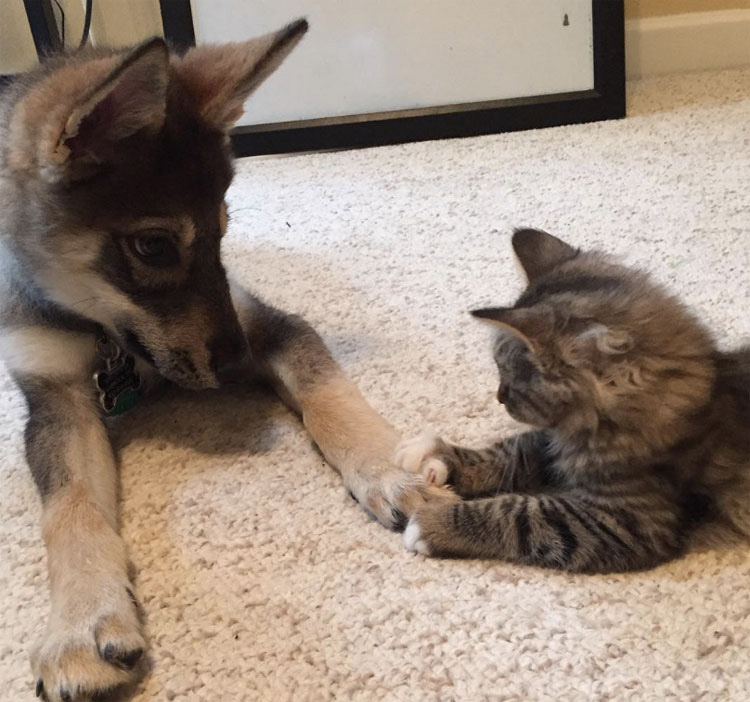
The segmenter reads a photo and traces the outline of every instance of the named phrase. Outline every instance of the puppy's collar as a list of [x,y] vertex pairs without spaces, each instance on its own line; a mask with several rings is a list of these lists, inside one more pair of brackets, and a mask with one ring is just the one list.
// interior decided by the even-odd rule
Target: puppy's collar
[[135,360],[133,356],[125,351],[100,327],[97,333],[95,345],[99,368],[94,374],[93,378],[97,391],[100,405],[106,416],[114,416],[124,413],[133,407],[140,398],[141,379],[135,368]]

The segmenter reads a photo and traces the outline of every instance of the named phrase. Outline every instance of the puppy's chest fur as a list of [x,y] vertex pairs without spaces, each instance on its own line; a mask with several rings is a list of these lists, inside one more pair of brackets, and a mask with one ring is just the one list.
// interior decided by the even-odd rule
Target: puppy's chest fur
[[[0,355],[15,378],[27,377],[44,378],[65,383],[76,382],[95,391],[94,374],[107,366],[97,351],[97,340],[102,335],[101,327],[90,320],[64,309],[45,299],[32,281],[23,278],[22,271],[13,269],[12,261],[2,261],[3,278],[0,287]],[[142,358],[134,357],[135,369],[142,381],[142,392],[151,389],[158,380],[158,372]]]

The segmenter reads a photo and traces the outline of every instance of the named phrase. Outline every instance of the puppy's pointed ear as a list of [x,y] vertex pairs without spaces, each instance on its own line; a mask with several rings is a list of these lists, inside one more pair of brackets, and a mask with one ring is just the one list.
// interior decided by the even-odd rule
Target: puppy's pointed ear
[[163,40],[157,38],[144,43],[126,53],[93,58],[77,57],[64,64],[30,89],[14,110],[10,128],[11,166],[28,170],[35,167],[46,180],[54,181],[72,179],[109,159],[121,140],[143,130],[157,132],[164,124],[168,78],[168,50]]
[[471,311],[472,315],[481,320],[492,324],[501,330],[512,334],[522,340],[532,352],[536,353],[541,347],[545,339],[554,328],[554,321],[548,310],[531,308],[484,308]]
[[276,69],[306,33],[309,25],[305,19],[300,19],[275,32],[245,42],[201,46],[190,49],[182,58],[174,59],[173,67],[196,102],[199,115],[206,124],[221,130],[228,130],[242,115],[244,102],[255,89]]
[[76,106],[67,119],[60,141],[60,146],[68,148],[74,157],[87,152],[95,156],[97,150],[105,144],[121,140],[143,129],[154,132],[158,131],[164,123],[166,108],[166,94],[168,82],[168,50],[163,40],[155,38],[133,49],[116,68],[102,81],[82,103]]
[[512,244],[517,257],[530,282],[543,275],[562,263],[571,259],[578,255],[579,250],[572,247],[550,234],[541,230],[531,229],[515,229],[512,239]]

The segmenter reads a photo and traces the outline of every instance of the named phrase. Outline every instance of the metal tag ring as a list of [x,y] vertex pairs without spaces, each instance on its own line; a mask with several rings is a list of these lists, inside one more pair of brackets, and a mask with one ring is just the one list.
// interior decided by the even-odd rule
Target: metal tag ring
[[121,353],[121,349],[117,344],[107,337],[99,337],[96,342],[96,350],[98,355],[105,361],[112,361],[117,359]]

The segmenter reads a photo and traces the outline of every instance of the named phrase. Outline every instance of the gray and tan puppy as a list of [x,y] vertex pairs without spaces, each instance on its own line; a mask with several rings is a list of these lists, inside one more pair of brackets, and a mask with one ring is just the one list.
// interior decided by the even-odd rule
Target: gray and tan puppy
[[27,458],[43,501],[43,534],[48,556],[51,610],[46,636],[31,654],[37,694],[55,702],[85,699],[131,682],[139,673],[146,644],[128,572],[128,555],[118,532],[117,475],[104,414],[118,412],[158,377],[198,391],[250,373],[264,375],[302,416],[306,427],[353,496],[385,526],[396,528],[426,499],[445,496],[419,479],[390,467],[389,459],[399,436],[367,403],[329,355],[318,335],[302,319],[279,312],[228,281],[220,259],[220,244],[227,222],[224,194],[233,176],[227,131],[242,113],[244,100],[275,69],[306,32],[306,21],[298,21],[277,32],[244,43],[194,48],[179,58],[158,38],[125,52],[97,51],[53,58],[0,93],[0,324],[0,352],[28,402]]

